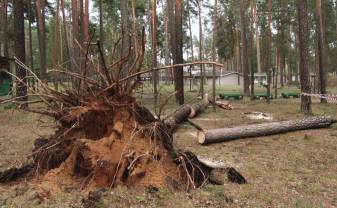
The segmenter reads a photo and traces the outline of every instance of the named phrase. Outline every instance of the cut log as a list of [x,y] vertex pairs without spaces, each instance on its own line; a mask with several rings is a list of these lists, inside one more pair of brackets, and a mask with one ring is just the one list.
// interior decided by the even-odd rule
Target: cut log
[[172,130],[179,124],[186,120],[189,116],[191,112],[191,108],[190,105],[183,105],[168,118],[163,122]]
[[230,103],[223,101],[216,101],[215,104],[219,107],[226,110],[233,110],[234,109],[232,105]]
[[266,123],[259,124],[255,124],[244,126],[229,128],[222,128],[218,129],[206,130],[198,132],[198,142],[201,144],[208,144],[213,143],[224,142],[237,139],[262,136],[271,135],[301,130],[320,128],[323,128],[329,126],[337,120],[329,116],[321,116],[319,117],[312,117],[296,120]]
[[176,111],[168,118],[163,122],[173,131],[177,125],[185,121],[189,118],[193,118],[194,117],[200,113],[204,111],[204,110],[208,105],[208,97],[206,94],[201,102],[191,105],[187,105],[187,104],[182,106]]
[[190,115],[189,113],[189,118],[193,118],[199,114],[199,113],[204,111],[204,109],[208,107],[209,103],[208,94],[206,93],[203,98],[202,102],[197,103],[190,106],[191,110]]
[[194,104],[188,107],[192,108],[191,109],[191,111],[188,117],[190,118],[194,118],[197,114],[203,111],[204,111],[205,107],[205,105],[201,102],[199,103]]

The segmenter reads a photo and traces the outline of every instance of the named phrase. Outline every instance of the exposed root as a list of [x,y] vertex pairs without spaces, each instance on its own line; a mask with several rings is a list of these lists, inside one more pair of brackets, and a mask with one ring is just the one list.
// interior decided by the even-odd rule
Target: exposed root
[[[199,162],[196,156],[190,152],[181,152],[175,153],[172,143],[172,137],[173,129],[190,115],[192,107],[185,105],[171,117],[163,121],[156,119],[148,109],[139,105],[132,95],[132,91],[140,85],[140,75],[149,71],[140,71],[144,57],[145,43],[144,28],[142,36],[135,44],[141,45],[133,52],[130,45],[129,54],[125,57],[120,57],[107,68],[99,41],[95,44],[89,43],[85,52],[88,59],[89,46],[97,44],[100,54],[99,67],[94,67],[94,63],[91,59],[92,68],[85,66],[83,72],[67,72],[63,70],[54,70],[53,73],[61,73],[69,78],[72,82],[69,88],[58,91],[40,80],[36,74],[19,60],[15,59],[16,64],[27,70],[28,74],[42,87],[39,91],[29,88],[24,79],[11,74],[18,82],[28,87],[32,96],[46,105],[35,108],[33,104],[25,110],[53,117],[58,124],[58,130],[49,138],[40,138],[35,141],[35,148],[30,156],[34,163],[32,167],[36,173],[42,175],[42,180],[59,187],[70,186],[87,190],[91,188],[104,187],[112,188],[121,185],[143,187],[156,187],[169,186],[179,189],[188,188],[196,188],[204,185],[208,180],[211,169]],[[23,168],[10,170],[1,174],[0,182],[13,180],[29,172],[31,168]],[[14,102],[22,105],[28,102],[19,98],[0,102]]]
[[12,168],[7,170],[3,172],[0,172],[0,183],[3,183],[18,180],[16,179],[22,178],[28,175],[31,171],[33,167],[32,163],[27,165],[25,165],[19,168]]

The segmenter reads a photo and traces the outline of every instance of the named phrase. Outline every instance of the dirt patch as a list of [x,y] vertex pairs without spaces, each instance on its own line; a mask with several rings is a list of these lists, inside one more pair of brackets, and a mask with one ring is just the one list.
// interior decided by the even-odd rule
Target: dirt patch
[[93,109],[89,107],[76,109],[72,110],[62,121],[66,126],[72,126],[72,128],[66,129],[62,128],[42,146],[35,149],[33,153],[37,171],[45,175],[40,179],[45,183],[49,183],[52,189],[61,189],[58,187],[67,186],[77,187],[87,190],[99,187],[105,187],[110,188],[122,185],[138,187],[163,187],[168,185],[168,182],[176,184],[178,189],[185,186],[186,177],[172,155],[171,150],[164,145],[162,129],[156,127],[161,127],[161,120],[156,123],[140,124],[134,115],[134,108],[130,108],[131,105],[120,107],[116,110],[100,104],[95,103]]
[[260,120],[273,120],[273,117],[269,114],[261,112],[245,112],[244,115],[246,115],[249,119]]

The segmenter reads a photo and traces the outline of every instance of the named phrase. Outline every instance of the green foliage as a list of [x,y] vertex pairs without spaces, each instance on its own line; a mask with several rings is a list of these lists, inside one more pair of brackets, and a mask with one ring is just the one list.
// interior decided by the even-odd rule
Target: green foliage
[[[298,55],[299,53],[296,38],[298,32],[297,1],[293,0],[281,0],[277,1],[272,1],[273,36],[272,53],[272,63],[275,64],[275,48],[280,49],[282,54],[285,54],[291,70],[296,71],[297,65],[299,61]],[[216,25],[216,45],[218,56],[221,61],[226,61],[230,60],[235,56],[236,38],[236,28],[240,28],[239,21],[239,0],[219,0],[218,15]],[[327,57],[328,64],[326,69],[330,72],[337,72],[337,6],[335,0],[323,0],[322,3],[325,37],[325,46],[327,49]],[[103,0],[103,13],[104,47],[106,51],[107,58],[107,62],[111,62],[111,53],[114,43],[120,38],[121,34],[120,0]],[[192,25],[198,25],[198,0],[187,0],[183,2],[183,50],[190,55],[191,40],[192,37],[195,50],[198,52],[199,48],[198,44],[199,40],[196,34],[192,34],[190,38],[188,17],[190,16],[192,20]],[[32,49],[34,71],[39,75],[39,61],[40,57],[38,47],[36,20],[35,1],[29,0],[25,0],[25,23],[26,41],[28,45],[28,19],[32,24]],[[268,46],[268,9],[266,0],[256,0],[258,9],[259,29],[262,63],[262,68],[265,68],[266,63],[263,57],[269,55],[267,50]],[[137,31],[140,35],[142,27],[146,27],[147,43],[146,52],[151,53],[150,40],[150,7],[151,1],[141,0],[134,0],[137,23]],[[56,2],[52,1],[46,1],[46,10],[47,64],[49,69],[52,65],[51,60],[54,34],[56,6]],[[212,31],[213,1],[207,0],[203,0],[204,13],[205,47],[205,57],[210,59],[211,55]],[[315,59],[316,43],[315,24],[316,6],[315,1],[309,1],[309,21],[310,31],[309,41],[310,69],[313,73],[315,69]],[[164,46],[165,36],[164,19],[167,14],[165,8],[166,0],[158,0],[157,8],[158,22],[158,56],[164,59]],[[99,37],[99,0],[89,1],[91,5],[90,16],[89,29],[94,41]],[[63,61],[63,67],[69,68],[69,55],[66,49],[63,20],[60,12],[60,25],[61,43],[58,44],[63,52],[58,54],[58,58]],[[12,4],[9,0],[8,19],[8,38],[11,57],[13,54],[13,25]],[[245,1],[248,43],[250,39],[251,6],[251,1]],[[65,5],[67,28],[71,31],[71,0],[64,0]],[[252,47],[253,54],[251,59],[253,63],[254,69],[257,64],[256,57],[256,41],[254,38]],[[131,28],[132,20],[131,0],[129,0],[129,28]],[[30,65],[29,59],[30,56],[28,47],[26,47],[27,59],[27,65]],[[146,53],[145,64],[150,62],[150,56]],[[2,33],[2,25],[0,28]],[[288,43],[290,40],[290,48]],[[0,54],[4,54],[1,50]]]

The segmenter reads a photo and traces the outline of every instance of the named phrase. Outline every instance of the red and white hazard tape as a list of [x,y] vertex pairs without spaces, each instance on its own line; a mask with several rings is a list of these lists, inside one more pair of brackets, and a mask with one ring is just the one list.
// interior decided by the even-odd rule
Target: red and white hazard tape
[[321,94],[305,93],[301,93],[301,96],[306,96],[315,97],[320,99],[322,98],[327,100],[329,104],[330,103],[337,103],[337,95],[335,94]]

